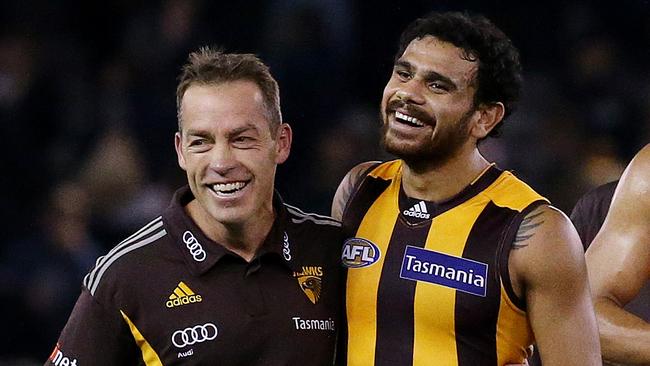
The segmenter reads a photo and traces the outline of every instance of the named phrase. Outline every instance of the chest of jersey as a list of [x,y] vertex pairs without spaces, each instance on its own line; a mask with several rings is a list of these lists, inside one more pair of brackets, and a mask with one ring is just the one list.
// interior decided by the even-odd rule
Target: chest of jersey
[[219,364],[240,365],[263,364],[308,364],[314,359],[322,360],[331,359],[336,331],[339,326],[338,313],[338,268],[319,265],[308,265],[294,273],[284,266],[271,263],[260,265],[255,263],[247,264],[229,257],[204,276],[196,277],[180,271],[177,276],[164,276],[168,279],[156,283],[142,284],[147,290],[140,301],[132,301],[122,313],[140,347],[145,361],[147,349],[152,360],[158,358],[164,365],[183,364]]
[[497,205],[489,194],[478,193],[455,205],[441,208],[438,212],[427,211],[431,218],[412,224],[399,206],[399,183],[389,183],[366,207],[355,230],[344,246],[342,258],[348,269],[346,302],[348,322],[348,364],[353,365],[367,364],[374,361],[374,365],[495,365],[523,359],[526,346],[533,340],[524,312],[511,303],[502,285],[502,266],[507,266],[507,251],[504,252],[504,238],[518,211]]

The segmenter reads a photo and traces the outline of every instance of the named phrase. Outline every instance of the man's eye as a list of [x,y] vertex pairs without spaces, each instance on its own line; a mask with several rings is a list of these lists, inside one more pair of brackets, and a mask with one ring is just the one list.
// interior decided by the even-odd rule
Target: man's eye
[[400,70],[396,70],[396,74],[402,79],[409,79],[410,77],[410,73],[406,71]]
[[435,91],[448,91],[449,89],[447,86],[442,83],[438,82],[432,82],[429,84],[429,88]]
[[188,145],[189,146],[191,147],[196,146],[200,146],[206,144],[205,139],[194,139],[196,140],[191,140]]
[[249,142],[253,140],[251,137],[244,136],[240,136],[236,138],[235,137],[234,142],[240,143],[244,143]]

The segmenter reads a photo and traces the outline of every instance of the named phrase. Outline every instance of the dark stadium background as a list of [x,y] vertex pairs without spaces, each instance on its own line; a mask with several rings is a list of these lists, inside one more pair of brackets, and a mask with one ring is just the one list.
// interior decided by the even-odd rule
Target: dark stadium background
[[579,196],[597,184],[616,179],[627,161],[649,140],[650,112],[649,55],[650,35],[650,6],[647,1],[409,1],[384,2],[355,0],[197,1],[190,0],[138,1],[9,0],[0,2],[0,115],[2,176],[0,194],[3,228],[0,232],[0,308],[3,330],[0,339],[0,365],[41,364],[49,354],[78,294],[81,278],[99,255],[158,213],[185,178],[176,164],[172,137],[176,127],[174,96],[176,76],[189,51],[206,44],[221,45],[228,51],[257,53],[268,63],[280,84],[284,119],[294,127],[295,141],[290,159],[279,171],[277,188],[288,202],[319,213],[328,213],[330,199],[343,175],[354,164],[367,159],[387,159],[378,146],[378,103],[391,66],[399,33],[409,21],[432,10],[465,10],[484,13],[503,29],[521,50],[526,82],[520,109],[506,122],[503,138],[486,142],[481,149],[502,167],[511,169],[568,213]]

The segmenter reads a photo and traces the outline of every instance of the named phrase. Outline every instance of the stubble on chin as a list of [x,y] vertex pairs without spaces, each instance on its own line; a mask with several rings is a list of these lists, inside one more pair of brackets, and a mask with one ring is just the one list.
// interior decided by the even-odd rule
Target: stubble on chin
[[443,165],[456,155],[469,138],[468,125],[469,118],[472,111],[468,111],[461,119],[458,123],[455,129],[447,131],[444,136],[439,135],[434,135],[431,140],[416,144],[411,141],[401,141],[395,136],[389,136],[389,126],[385,119],[381,129],[381,145],[385,151],[401,159],[408,165],[415,170],[424,170]]

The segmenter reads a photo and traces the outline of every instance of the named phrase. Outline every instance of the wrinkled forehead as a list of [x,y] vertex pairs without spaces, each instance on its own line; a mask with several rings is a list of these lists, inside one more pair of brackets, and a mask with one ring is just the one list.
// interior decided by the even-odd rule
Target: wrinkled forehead
[[237,116],[241,115],[252,116],[257,116],[262,119],[268,124],[270,120],[266,101],[260,87],[255,82],[247,80],[234,80],[232,81],[225,81],[202,83],[199,82],[190,84],[184,93],[181,100],[179,113],[180,121],[184,121],[187,117],[199,115],[205,116],[210,115]]
[[195,128],[199,126],[205,127],[232,126],[247,123],[263,125],[268,128],[270,123],[261,91],[254,82],[242,81],[214,84],[201,84],[191,85],[186,91],[181,102],[183,119],[183,128]]

